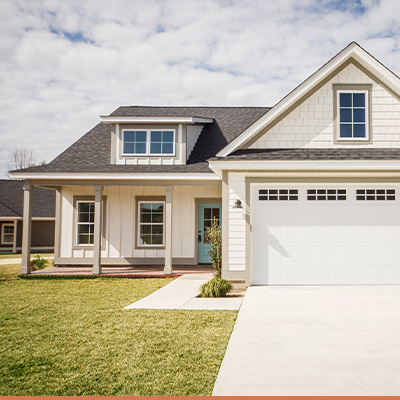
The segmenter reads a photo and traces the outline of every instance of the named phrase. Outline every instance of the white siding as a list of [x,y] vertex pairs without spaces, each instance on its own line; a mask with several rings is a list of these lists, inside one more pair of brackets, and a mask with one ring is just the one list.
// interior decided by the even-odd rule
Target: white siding
[[[351,64],[343,70],[329,82],[311,96],[256,141],[250,148],[312,148],[373,147],[400,148],[400,102],[379,84],[371,79],[355,66]],[[332,84],[372,84],[372,144],[333,144],[333,111],[334,97]]]
[[[111,186],[104,189],[104,194],[107,198],[105,222],[105,242],[101,257],[118,258],[164,258],[164,249],[136,249],[137,232],[136,217],[137,219],[136,196],[165,196],[165,190],[163,186]],[[221,186],[174,186],[173,191],[173,208],[172,212],[173,250],[173,258],[192,258],[196,256],[197,239],[195,230],[197,214],[195,198],[222,198]],[[74,210],[74,196],[95,196],[93,187],[75,186],[77,187],[62,187],[62,225],[60,253],[61,257],[88,258],[93,256],[93,250],[75,248],[75,240],[74,233],[75,229]]]
[[[248,208],[245,202],[245,174],[241,173],[229,173],[229,199],[228,234],[228,269],[232,271],[245,271],[245,257],[246,259],[245,246],[246,241],[245,236],[246,230],[245,213]],[[241,200],[243,209],[232,209],[237,199]]]
[[198,139],[203,128],[203,125],[188,125],[187,128],[187,146],[186,144],[187,154],[186,159],[188,159]]

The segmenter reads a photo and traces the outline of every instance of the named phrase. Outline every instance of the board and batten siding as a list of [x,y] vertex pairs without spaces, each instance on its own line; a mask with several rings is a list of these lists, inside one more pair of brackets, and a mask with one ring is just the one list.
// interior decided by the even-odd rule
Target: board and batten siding
[[[245,201],[246,193],[245,174],[241,173],[234,173],[230,172],[228,177],[229,185],[229,200],[228,223],[228,270],[233,271],[245,271],[246,267],[246,250],[245,246],[246,242],[246,228],[245,213],[248,208]],[[236,209],[232,208],[236,200],[241,200],[243,209]]]
[[[105,227],[105,242],[101,253],[102,257],[113,258],[164,258],[164,249],[149,249],[137,248],[137,222],[136,197],[144,197],[165,196],[165,188],[161,186],[110,186],[104,188],[103,194],[106,198]],[[196,254],[197,238],[195,229],[197,214],[195,199],[216,198],[221,198],[221,186],[173,186],[172,230],[173,234],[172,245],[172,258],[194,258]],[[94,187],[69,186],[62,188],[62,214],[60,244],[60,257],[73,258],[93,258],[93,249],[80,249],[75,246],[75,229],[74,196],[94,196]]]
[[[400,101],[396,98],[377,82],[372,79],[353,64],[350,64],[296,108],[270,129],[249,147],[252,148],[361,148],[400,148]],[[334,143],[334,128],[333,124],[334,112],[334,101],[333,84],[372,84],[371,94],[372,98],[372,143],[342,144]]]
[[205,125],[188,125],[187,128],[187,141],[186,148],[187,152],[186,159],[188,159],[197,141],[204,126]]

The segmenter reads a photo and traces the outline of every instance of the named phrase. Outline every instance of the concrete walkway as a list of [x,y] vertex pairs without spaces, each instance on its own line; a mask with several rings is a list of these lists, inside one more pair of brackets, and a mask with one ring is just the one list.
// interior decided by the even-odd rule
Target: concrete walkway
[[315,286],[301,287],[297,286],[255,287],[248,288],[224,357],[212,395],[231,396],[248,396],[252,395],[277,396],[398,396],[400,392],[400,286],[367,286]]
[[200,286],[212,278],[213,274],[203,274],[201,275],[183,275],[150,295],[130,305],[125,307],[125,309],[169,309],[192,310],[238,310],[244,298],[240,297],[212,298],[197,298],[199,292]]

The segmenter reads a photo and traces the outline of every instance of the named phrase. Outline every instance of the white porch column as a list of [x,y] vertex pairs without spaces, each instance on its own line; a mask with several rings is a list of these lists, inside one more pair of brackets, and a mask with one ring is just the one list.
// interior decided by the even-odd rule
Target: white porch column
[[101,247],[103,215],[103,204],[102,200],[103,186],[94,186],[95,194],[95,205],[94,228],[94,253],[92,274],[101,274]]
[[172,186],[166,186],[165,189],[166,193],[165,216],[165,259],[164,274],[172,274]]
[[54,260],[55,260],[60,257],[60,246],[61,224],[61,188],[56,188],[56,194],[55,215],[55,226],[54,247]]
[[20,274],[23,275],[30,274],[31,272],[30,258],[31,244],[31,237],[32,215],[32,203],[33,185],[27,184],[23,184],[23,227],[22,250],[22,258]]
[[18,224],[17,220],[14,220],[14,229],[13,244],[13,248],[12,252],[14,253],[18,252],[16,251],[17,241],[17,226]]

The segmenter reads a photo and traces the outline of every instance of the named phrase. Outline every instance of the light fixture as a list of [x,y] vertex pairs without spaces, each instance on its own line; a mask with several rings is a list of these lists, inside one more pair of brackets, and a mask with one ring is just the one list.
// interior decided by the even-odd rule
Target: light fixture
[[234,206],[231,208],[236,209],[241,209],[243,208],[241,202],[242,201],[238,199],[237,201],[236,199]]

